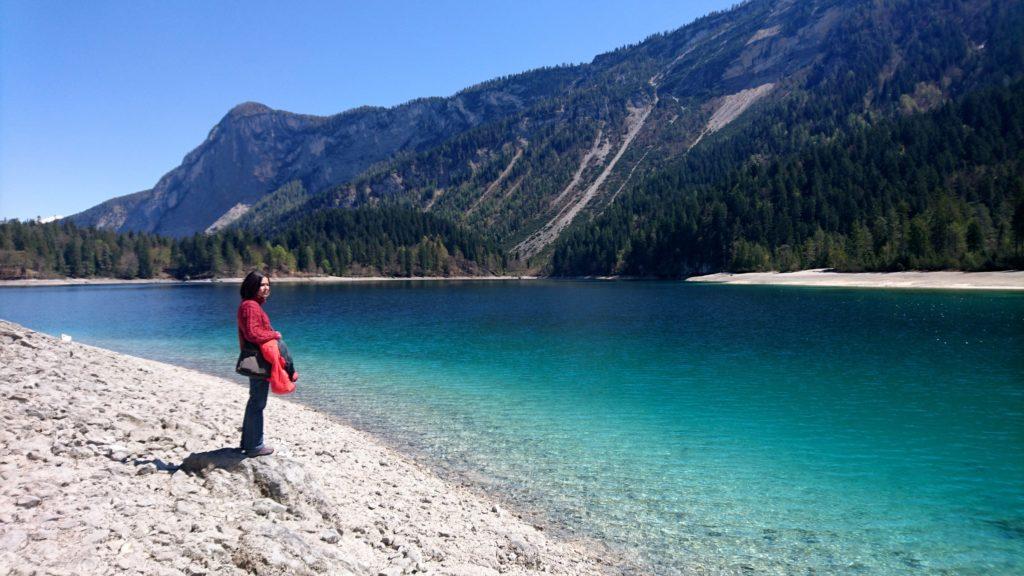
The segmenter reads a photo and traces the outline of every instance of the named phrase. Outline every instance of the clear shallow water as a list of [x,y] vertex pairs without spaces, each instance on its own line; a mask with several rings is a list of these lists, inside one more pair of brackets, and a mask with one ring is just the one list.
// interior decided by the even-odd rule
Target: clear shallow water
[[[316,286],[277,285],[267,308],[275,327],[285,334],[303,375],[296,397],[376,432],[527,507],[539,507],[569,526],[634,550],[658,573],[672,574],[700,566],[713,573],[1020,574],[1024,562],[1024,294],[925,292],[693,285],[674,283],[523,282],[519,283],[425,282]],[[0,288],[0,317],[54,334],[64,331],[84,342],[234,377],[236,288],[231,285]]]

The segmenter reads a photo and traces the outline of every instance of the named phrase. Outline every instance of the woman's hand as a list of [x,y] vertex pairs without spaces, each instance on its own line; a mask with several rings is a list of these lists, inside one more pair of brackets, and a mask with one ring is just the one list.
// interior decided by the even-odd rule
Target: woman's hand
[[291,377],[291,380],[293,383],[297,381],[299,377],[299,373],[296,371],[294,371]]

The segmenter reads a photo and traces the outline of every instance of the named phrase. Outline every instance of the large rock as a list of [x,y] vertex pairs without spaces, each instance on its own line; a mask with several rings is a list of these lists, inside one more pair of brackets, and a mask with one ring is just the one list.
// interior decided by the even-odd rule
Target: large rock
[[216,477],[214,470],[221,470],[244,477],[256,493],[266,497],[286,507],[289,513],[300,518],[321,518],[333,524],[335,514],[321,487],[310,477],[301,463],[283,456],[248,458],[234,449],[222,449],[215,451],[191,454],[181,463],[180,470],[207,480],[207,487],[219,486],[226,491],[223,480]]
[[245,464],[256,487],[268,497],[288,507],[290,512],[302,518],[318,516],[326,520],[333,520],[334,513],[328,500],[319,486],[306,472],[305,468],[299,462],[283,457],[248,460]]
[[238,568],[259,576],[331,574],[342,575],[367,574],[367,569],[355,565],[342,558],[330,548],[317,544],[280,524],[263,524],[249,531],[240,538],[238,547],[231,558]]

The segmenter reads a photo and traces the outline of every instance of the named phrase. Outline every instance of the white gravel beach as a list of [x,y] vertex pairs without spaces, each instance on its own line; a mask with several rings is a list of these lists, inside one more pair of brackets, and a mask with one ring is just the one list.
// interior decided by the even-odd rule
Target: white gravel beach
[[953,271],[860,273],[846,273],[832,272],[822,269],[791,272],[741,273],[721,273],[687,278],[687,282],[699,282],[746,285],[778,285],[883,288],[982,290],[1024,290],[1024,271],[966,272]]
[[0,539],[0,574],[189,574],[435,574],[477,576],[500,574],[615,574],[627,569],[604,547],[592,541],[555,536],[473,490],[448,481],[372,437],[311,408],[280,397],[272,397],[266,409],[268,442],[278,450],[271,456],[247,459],[235,452],[248,389],[230,381],[174,366],[55,338],[0,320]]

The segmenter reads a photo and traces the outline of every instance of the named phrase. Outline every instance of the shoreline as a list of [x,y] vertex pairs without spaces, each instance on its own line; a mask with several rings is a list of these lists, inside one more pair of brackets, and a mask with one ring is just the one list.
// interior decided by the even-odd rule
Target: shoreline
[[[0,280],[0,287],[39,287],[62,286],[97,285],[197,284],[228,283],[240,284],[243,277],[225,277],[211,279],[181,280],[164,278],[154,279],[81,278],[29,279]],[[376,282],[441,281],[508,281],[541,279],[541,277],[525,275],[521,276],[479,276],[425,277],[354,277],[320,276],[304,277],[300,276],[270,277],[274,283],[298,284],[306,283],[313,284],[326,284]]]
[[720,273],[687,278],[685,282],[742,285],[803,286],[818,287],[842,287],[896,289],[986,290],[1013,291],[1024,290],[1024,271],[974,272],[944,271],[920,272],[881,272],[849,273],[831,272],[826,269],[813,269],[794,272],[738,273]]
[[[986,272],[936,271],[872,272],[833,272],[828,269],[811,269],[791,272],[719,273],[684,278],[684,282],[742,285],[760,285],[902,289],[989,290],[1024,290],[1024,271],[1011,270]],[[530,275],[515,276],[385,277],[294,276],[271,277],[273,282],[283,284],[337,284],[382,282],[453,281],[492,282],[547,280],[558,281],[680,281],[628,276],[549,277]],[[236,284],[242,281],[241,276],[193,280],[159,279],[73,278],[0,280],[0,289],[7,287],[27,287],[140,285]]]
[[631,564],[597,541],[532,524],[529,516],[506,508],[500,496],[441,475],[432,467],[393,448],[386,440],[349,426],[339,418],[286,397],[273,396],[266,407],[267,441],[278,449],[272,456],[242,460],[234,451],[247,392],[239,383],[189,369],[55,338],[0,319],[0,413],[6,424],[0,435],[0,574],[20,567],[60,573],[101,574],[116,566],[118,572],[156,574],[221,573],[444,574],[460,575],[535,574],[622,574]]

